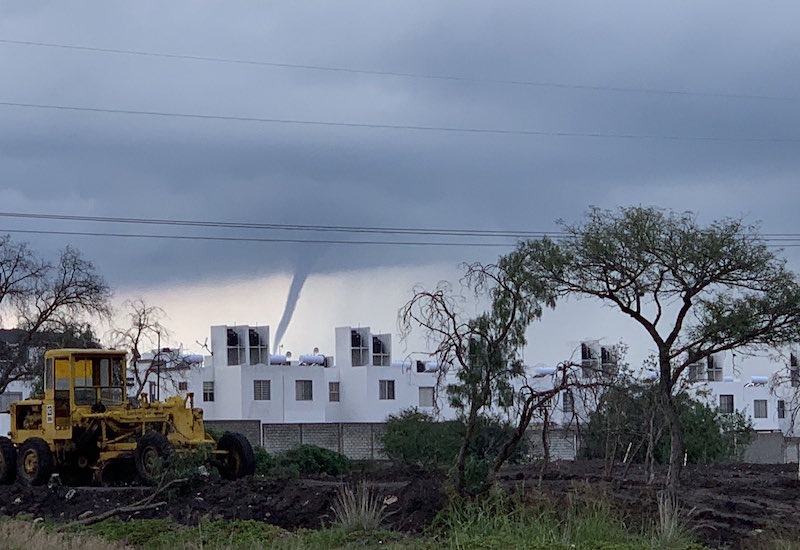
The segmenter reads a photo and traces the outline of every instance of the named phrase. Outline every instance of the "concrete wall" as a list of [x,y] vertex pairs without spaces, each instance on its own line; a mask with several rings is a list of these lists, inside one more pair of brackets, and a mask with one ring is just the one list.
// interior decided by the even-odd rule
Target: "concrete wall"
[[262,445],[260,423],[258,420],[204,420],[204,425],[207,430],[210,429],[222,432],[229,431],[242,433],[250,442],[254,446]]
[[263,445],[269,453],[280,453],[303,444],[308,444],[321,447],[341,453],[355,460],[377,460],[386,459],[380,440],[385,425],[377,423],[313,423],[309,424],[262,424]]
[[[579,439],[575,431],[559,429],[550,429],[548,433],[548,437],[550,460],[576,460],[579,450]],[[540,429],[529,429],[526,435],[530,443],[531,454],[531,458],[536,459],[542,459],[544,454]]]
[[800,439],[796,437],[790,438],[777,433],[757,433],[754,439],[745,450],[743,457],[743,461],[747,463],[778,464],[795,463],[798,461],[798,446]]

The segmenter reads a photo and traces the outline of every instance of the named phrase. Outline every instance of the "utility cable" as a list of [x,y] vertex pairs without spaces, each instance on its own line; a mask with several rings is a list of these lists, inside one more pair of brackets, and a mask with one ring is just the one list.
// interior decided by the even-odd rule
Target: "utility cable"
[[380,129],[448,133],[485,134],[551,137],[617,139],[626,140],[648,140],[710,142],[729,143],[800,143],[800,138],[792,137],[745,137],[697,136],[621,133],[589,132],[491,128],[432,126],[403,124],[363,123],[334,121],[307,120],[193,113],[104,108],[79,106],[0,101],[0,106],[33,109],[114,114],[157,117],[228,121],[328,127],[341,127],[365,129]]
[[127,49],[96,47],[79,45],[20,40],[0,39],[0,44],[61,49],[78,51],[196,61],[218,63],[343,73],[376,76],[463,82],[468,83],[563,89],[656,95],[709,97],[714,98],[780,101],[797,101],[795,97],[739,93],[712,92],[689,90],[583,84],[563,82],[508,79],[498,79],[425,73],[374,70],[346,67],[309,64],[302,64],[171,53]]

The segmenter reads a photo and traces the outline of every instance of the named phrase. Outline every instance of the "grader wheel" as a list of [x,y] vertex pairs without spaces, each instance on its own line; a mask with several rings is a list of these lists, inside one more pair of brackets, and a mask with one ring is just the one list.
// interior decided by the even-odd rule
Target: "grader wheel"
[[252,446],[245,436],[239,433],[231,432],[226,432],[220,439],[217,445],[218,450],[226,451],[226,454],[221,458],[218,468],[222,477],[231,480],[254,474],[255,470],[255,460]]
[[47,443],[42,438],[29,438],[20,446],[17,458],[17,475],[18,479],[22,484],[34,486],[43,484],[48,481],[53,470],[53,455]]
[[149,431],[140,437],[137,443],[134,456],[136,469],[143,482],[150,483],[154,482],[156,477],[173,450],[172,446],[164,435],[159,432],[153,431]]
[[6,437],[0,437],[0,485],[12,484],[16,476],[16,451],[10,439]]

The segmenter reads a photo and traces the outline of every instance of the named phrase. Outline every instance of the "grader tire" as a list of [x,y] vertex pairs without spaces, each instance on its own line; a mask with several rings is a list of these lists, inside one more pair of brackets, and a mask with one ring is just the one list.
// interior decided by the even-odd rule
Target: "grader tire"
[[233,480],[246,476],[253,475],[255,471],[255,459],[253,449],[249,441],[244,435],[234,432],[226,432],[220,439],[217,445],[217,449],[227,453],[222,457],[218,466],[220,474],[224,479]]
[[7,485],[14,482],[16,475],[16,450],[9,438],[0,436],[0,485]]
[[142,481],[149,484],[154,482],[159,472],[159,467],[163,468],[173,450],[172,446],[164,435],[159,432],[153,431],[149,431],[140,437],[137,443],[134,456],[136,469],[139,476]]
[[20,446],[17,458],[17,480],[24,485],[35,486],[44,484],[48,481],[53,470],[54,464],[53,455],[47,443],[42,438],[29,438]]

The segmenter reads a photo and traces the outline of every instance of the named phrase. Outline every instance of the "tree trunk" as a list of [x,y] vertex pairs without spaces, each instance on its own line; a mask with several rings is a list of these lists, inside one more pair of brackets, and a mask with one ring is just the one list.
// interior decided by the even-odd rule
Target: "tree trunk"
[[455,480],[454,487],[456,494],[460,495],[464,494],[466,482],[465,479],[465,471],[468,454],[478,416],[478,408],[473,404],[471,408],[465,424],[465,431],[458,454],[456,463]]
[[669,426],[671,444],[670,448],[669,467],[666,482],[666,487],[671,497],[676,497],[681,475],[683,455],[683,434],[677,409],[673,400],[672,392],[671,369],[669,358],[666,352],[661,352],[660,357],[660,368],[661,374],[659,387],[662,406]]

